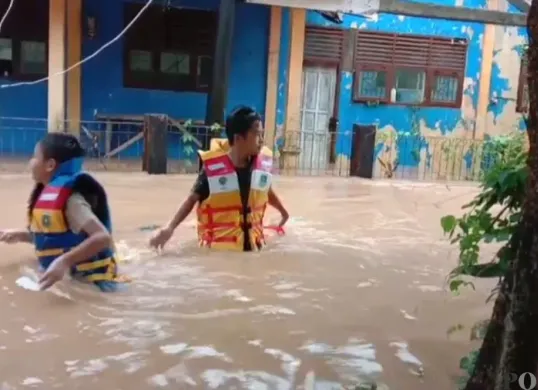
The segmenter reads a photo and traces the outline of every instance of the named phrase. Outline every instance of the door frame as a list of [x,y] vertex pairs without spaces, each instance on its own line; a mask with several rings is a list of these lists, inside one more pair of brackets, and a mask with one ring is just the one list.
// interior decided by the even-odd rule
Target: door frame
[[332,61],[325,60],[303,59],[303,73],[305,67],[317,67],[329,69],[336,70],[336,82],[334,97],[332,117],[338,118],[339,106],[339,102],[341,85],[341,65],[339,60],[330,60]]
[[[334,70],[336,71],[335,89],[334,96],[332,117],[337,119],[339,119],[339,113],[340,99],[342,75],[341,69],[343,68],[340,60],[305,59],[303,61],[303,72],[306,67],[317,67]],[[338,130],[333,134],[327,129],[330,139],[328,152],[329,154],[328,165],[335,163],[331,160],[331,155],[336,161],[336,146],[338,135],[337,137]]]

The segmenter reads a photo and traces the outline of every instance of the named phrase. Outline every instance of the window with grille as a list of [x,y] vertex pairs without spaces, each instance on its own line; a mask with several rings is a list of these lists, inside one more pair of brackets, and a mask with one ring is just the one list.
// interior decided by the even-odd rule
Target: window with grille
[[[374,101],[390,104],[433,106],[460,107],[462,96],[468,44],[466,40],[380,33],[374,32],[359,31],[355,51],[355,78],[353,99],[357,102],[370,102]],[[395,94],[390,93],[394,89]]]
[[[48,71],[48,29],[49,21],[48,0],[34,0],[32,1],[15,1],[9,14],[2,26],[0,33],[0,78],[13,80],[28,81],[39,79],[47,75]],[[0,0],[0,15],[5,15],[10,4],[10,0]]]
[[[212,11],[170,8],[155,5],[146,10],[138,20],[126,34],[124,49],[124,86],[134,88],[206,92],[210,89],[213,67],[213,54],[215,42],[217,23],[217,14]],[[129,23],[140,10],[143,4],[125,3],[124,7],[125,17],[125,25]]]
[[523,113],[527,113],[529,106],[529,98],[527,66],[528,61],[526,56],[523,56],[521,61],[517,95],[516,102],[516,112]]

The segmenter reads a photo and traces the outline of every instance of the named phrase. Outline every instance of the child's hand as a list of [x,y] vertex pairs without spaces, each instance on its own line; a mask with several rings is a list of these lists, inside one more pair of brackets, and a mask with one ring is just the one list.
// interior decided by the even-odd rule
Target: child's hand
[[169,228],[161,228],[156,231],[152,236],[149,241],[149,245],[157,249],[162,249],[172,236],[173,234],[173,230]]
[[49,288],[61,280],[62,280],[66,273],[69,269],[69,266],[64,257],[60,256],[50,264],[45,273],[41,277],[39,281],[40,289],[43,290]]
[[7,229],[5,230],[0,230],[0,242],[6,243],[9,244],[14,244],[23,241],[25,232],[15,229]]

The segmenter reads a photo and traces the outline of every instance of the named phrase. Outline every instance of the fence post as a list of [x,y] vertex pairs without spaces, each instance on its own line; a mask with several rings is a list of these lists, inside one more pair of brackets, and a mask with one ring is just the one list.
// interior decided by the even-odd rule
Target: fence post
[[143,169],[149,174],[167,174],[167,148],[168,118],[166,115],[156,114],[146,114],[144,117],[144,126],[145,136]]

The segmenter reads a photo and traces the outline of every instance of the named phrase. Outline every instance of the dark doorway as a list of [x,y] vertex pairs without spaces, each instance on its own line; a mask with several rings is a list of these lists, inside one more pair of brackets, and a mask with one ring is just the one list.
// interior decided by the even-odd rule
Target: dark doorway
[[353,176],[372,179],[373,175],[374,159],[374,154],[376,134],[376,125],[361,125],[355,124],[353,127],[352,148],[351,152],[350,171],[350,176]]

